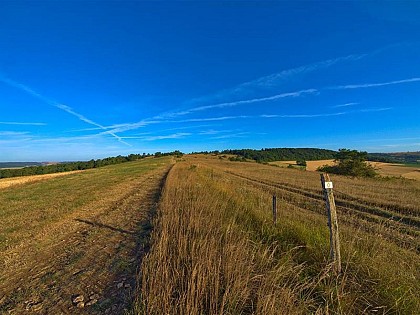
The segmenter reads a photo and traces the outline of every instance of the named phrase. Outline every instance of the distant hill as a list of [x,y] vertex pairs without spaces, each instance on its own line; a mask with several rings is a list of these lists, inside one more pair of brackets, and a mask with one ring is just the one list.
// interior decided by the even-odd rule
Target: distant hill
[[232,150],[225,150],[220,153],[225,154],[232,154],[236,155],[241,156],[247,159],[252,159],[258,162],[286,161],[291,160],[319,160],[334,159],[336,155],[337,151],[323,149],[313,148],[267,148],[259,150],[248,149]]
[[418,152],[408,152],[386,153],[369,153],[367,158],[371,161],[384,162],[394,163],[413,164],[420,164],[420,151],[416,151]]
[[0,168],[19,168],[31,166],[40,166],[45,165],[48,163],[40,162],[0,162]]

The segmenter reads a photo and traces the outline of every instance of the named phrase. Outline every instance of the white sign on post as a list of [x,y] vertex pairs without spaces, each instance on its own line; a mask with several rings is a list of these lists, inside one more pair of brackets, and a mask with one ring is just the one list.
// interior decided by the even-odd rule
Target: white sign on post
[[333,187],[333,183],[331,182],[325,182],[324,188],[327,189],[332,189]]

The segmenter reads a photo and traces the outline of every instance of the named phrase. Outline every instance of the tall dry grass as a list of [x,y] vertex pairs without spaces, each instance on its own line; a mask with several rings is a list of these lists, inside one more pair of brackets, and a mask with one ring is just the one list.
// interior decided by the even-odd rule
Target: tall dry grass
[[154,242],[151,251],[143,262],[141,276],[141,286],[134,312],[141,314],[303,314],[305,301],[302,297],[304,286],[297,281],[302,266],[294,264],[287,254],[282,259],[278,257],[282,255],[275,246],[267,246],[252,239],[247,231],[240,230],[235,214],[239,209],[235,209],[230,199],[222,197],[217,190],[209,189],[208,181],[199,176],[200,170],[186,164],[177,164],[168,176],[152,238]]
[[[389,228],[375,223],[375,229],[366,229],[366,222],[347,214],[345,222],[339,219],[342,242],[343,274],[336,278],[330,271],[328,235],[325,213],[312,210],[320,206],[310,200],[306,201],[299,197],[288,199],[284,190],[262,185],[230,175],[226,170],[249,172],[261,180],[285,180],[284,175],[307,188],[314,179],[299,171],[274,174],[277,168],[239,163],[226,163],[222,161],[190,158],[185,162],[179,163],[173,168],[167,180],[154,226],[151,250],[144,261],[139,279],[139,289],[133,313],[138,314],[372,314],[415,314],[420,306],[420,300],[416,293],[419,289],[420,263],[417,253],[404,249],[382,237]],[[271,197],[273,193],[279,194],[279,222],[275,227],[271,219]]]

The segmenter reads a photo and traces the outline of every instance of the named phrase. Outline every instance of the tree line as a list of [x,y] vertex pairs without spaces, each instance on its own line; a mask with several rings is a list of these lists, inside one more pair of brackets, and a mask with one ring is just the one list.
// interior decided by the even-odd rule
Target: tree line
[[318,168],[318,171],[356,177],[373,177],[377,176],[376,170],[369,164],[367,162],[369,156],[367,152],[347,149],[340,149],[337,153],[337,151],[313,148],[267,148],[269,149],[255,150],[250,149],[232,150],[226,150],[221,152],[221,154],[228,154],[237,155],[234,157],[230,157],[229,160],[234,161],[246,161],[247,159],[251,159],[261,163],[285,160],[295,160],[298,166],[306,167],[306,160],[327,160],[334,159],[336,165],[325,165]]
[[315,148],[265,148],[260,150],[249,149],[231,150],[225,150],[220,153],[225,154],[231,154],[236,155],[245,159],[250,159],[260,163],[270,162],[277,161],[285,161],[292,160],[299,161],[314,160],[335,159],[337,152],[332,150],[321,149]]
[[388,153],[368,153],[368,160],[371,161],[383,162],[392,163],[413,164],[420,164],[420,151],[418,152],[410,152]]

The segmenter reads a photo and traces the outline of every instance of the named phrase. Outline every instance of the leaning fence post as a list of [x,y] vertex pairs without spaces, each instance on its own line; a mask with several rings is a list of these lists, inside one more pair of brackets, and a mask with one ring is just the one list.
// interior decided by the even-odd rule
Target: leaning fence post
[[276,224],[277,224],[277,199],[275,195],[273,195],[272,203],[273,209],[273,223]]
[[341,262],[340,245],[338,227],[337,216],[335,202],[333,192],[333,185],[330,179],[328,174],[324,173],[326,174],[321,174],[321,181],[325,199],[326,203],[328,219],[328,224],[330,232],[330,258],[333,264],[333,269],[335,273],[341,273]]

